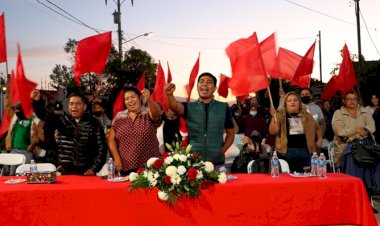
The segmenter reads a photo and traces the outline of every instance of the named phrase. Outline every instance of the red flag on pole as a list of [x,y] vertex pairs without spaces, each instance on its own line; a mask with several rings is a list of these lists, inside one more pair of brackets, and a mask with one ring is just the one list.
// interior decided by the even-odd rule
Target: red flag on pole
[[10,84],[10,92],[11,100],[11,104],[14,105],[18,102],[20,101],[18,88],[17,86],[17,82],[16,75],[15,75],[13,70],[11,71]]
[[265,68],[266,72],[270,75],[273,74],[274,68],[275,70],[276,56],[277,58],[276,50],[275,33],[274,33],[268,37],[264,40],[259,43],[260,47],[260,50]]
[[144,89],[145,87],[145,71],[141,76],[136,86],[140,91]]
[[166,85],[165,76],[163,69],[160,62],[159,63],[156,76],[156,81],[152,96],[152,99],[157,102],[161,103],[164,111],[166,111],[168,108],[167,97],[164,89]]
[[167,62],[168,69],[167,84],[171,83],[172,79],[171,71],[170,70],[169,63]]
[[335,83],[337,83],[336,79],[337,75],[333,75],[330,79],[326,85],[326,86],[323,90],[322,94],[321,95],[321,99],[324,100],[330,100],[334,95],[335,97],[336,92],[339,88],[339,86]]
[[185,87],[188,95],[187,102],[191,101],[190,100],[191,94],[191,92],[194,86],[195,82],[197,76],[199,71],[199,66],[200,54],[199,52],[198,58],[192,69],[191,74],[190,72],[189,82]]
[[6,41],[5,24],[4,13],[2,13],[0,17],[0,63],[3,62],[7,62],[7,56],[6,45]]
[[232,43],[226,48],[226,52],[230,60],[232,71],[232,77],[229,83],[229,87],[231,90],[233,95],[238,96],[243,96],[248,94],[252,92],[256,92],[260,90],[265,89],[268,85],[268,79],[260,52],[260,48],[258,42],[256,32],[253,35],[246,39],[242,38]]
[[2,138],[7,132],[9,130],[11,118],[9,116],[6,109],[4,109],[4,111],[1,122],[0,129],[0,138]]
[[32,101],[30,97],[31,92],[37,87],[37,84],[27,79],[25,75],[22,61],[21,54],[20,46],[18,44],[18,52],[16,68],[16,83],[18,88],[19,94],[19,98],[21,102],[21,105],[25,115],[27,118],[31,118],[33,110],[32,105]]
[[271,75],[272,78],[282,78],[282,79],[291,81],[303,57],[289,50],[280,47],[278,52],[276,66],[275,64],[275,69]]
[[124,110],[124,91],[125,90],[121,89],[117,97],[114,102],[113,107],[113,118],[115,118],[116,114],[117,116],[117,113]]
[[230,78],[223,74],[221,74],[220,77],[220,81],[218,89],[218,94],[223,97],[226,98],[227,98],[228,94],[228,84],[230,80]]
[[342,62],[340,66],[339,73],[337,79],[337,84],[342,87],[340,87],[340,89],[343,93],[352,90],[357,83],[356,73],[355,73],[349,51],[347,45],[345,44],[342,51],[343,57]]
[[111,32],[107,32],[97,35],[93,36],[83,39],[78,42],[76,53],[74,71],[74,77],[77,85],[80,85],[80,76],[85,73],[92,72],[99,74],[103,74],[106,64],[111,48]]
[[302,59],[295,73],[291,82],[292,85],[296,85],[300,87],[301,88],[309,88],[310,84],[310,80],[311,74],[313,70],[314,60],[313,61],[315,48],[316,40],[308,50],[305,55]]

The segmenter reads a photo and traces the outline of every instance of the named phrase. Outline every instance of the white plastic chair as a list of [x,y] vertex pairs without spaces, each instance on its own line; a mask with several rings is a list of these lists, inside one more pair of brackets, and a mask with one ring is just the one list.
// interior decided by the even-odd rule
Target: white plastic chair
[[334,142],[332,141],[333,142],[329,142],[328,147],[327,146],[329,160],[326,161],[330,166],[332,169],[333,173],[337,172],[336,171],[334,161]]
[[290,170],[289,165],[286,160],[280,159],[279,158],[279,162],[281,167],[281,173],[290,173]]
[[[56,170],[56,166],[50,163],[37,163],[37,172],[55,172]],[[16,175],[22,175],[28,173],[30,170],[30,164],[23,164],[19,166],[18,166],[16,170]]]
[[[21,154],[5,153],[1,153],[0,156],[0,165],[20,165],[25,163],[26,159],[26,157],[25,156]],[[4,166],[1,170],[0,176],[1,175],[3,175]]]
[[252,166],[255,160],[252,160],[248,163],[247,168],[247,172],[248,174],[252,173]]

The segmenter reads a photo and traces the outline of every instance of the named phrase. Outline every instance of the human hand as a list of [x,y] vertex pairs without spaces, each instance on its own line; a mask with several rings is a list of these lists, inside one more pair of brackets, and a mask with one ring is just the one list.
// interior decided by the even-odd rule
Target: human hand
[[142,95],[144,99],[148,100],[150,97],[150,91],[146,88],[144,88],[141,92]]
[[118,172],[122,170],[122,164],[120,158],[115,158],[114,160],[115,170]]
[[241,143],[248,144],[246,143],[251,144],[252,144],[252,140],[247,136],[243,136],[240,140],[243,142]]
[[355,131],[357,133],[362,137],[366,137],[368,135],[367,131],[363,128],[356,128]]
[[83,174],[86,176],[95,176],[95,172],[91,169],[89,169]]
[[39,90],[36,89],[32,91],[30,95],[30,98],[35,101],[39,101],[41,97],[41,94]]
[[274,116],[276,113],[277,112],[273,105],[271,105],[269,111],[271,116]]
[[165,91],[167,95],[173,95],[174,91],[175,91],[176,87],[174,83],[170,83],[165,86]]

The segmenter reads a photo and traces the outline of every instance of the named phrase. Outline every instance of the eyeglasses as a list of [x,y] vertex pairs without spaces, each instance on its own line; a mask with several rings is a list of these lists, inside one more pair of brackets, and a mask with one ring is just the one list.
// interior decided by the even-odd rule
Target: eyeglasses
[[346,99],[345,100],[345,101],[350,102],[356,102],[357,100],[357,98],[348,98]]

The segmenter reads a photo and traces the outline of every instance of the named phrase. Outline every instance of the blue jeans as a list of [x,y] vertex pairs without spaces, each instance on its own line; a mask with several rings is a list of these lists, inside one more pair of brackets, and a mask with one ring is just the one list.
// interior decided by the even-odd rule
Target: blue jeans
[[295,172],[293,171],[300,172],[304,172],[304,167],[310,167],[310,162],[311,158],[310,156],[307,148],[288,148],[287,151],[286,156],[285,154],[284,159],[288,162],[290,169],[291,172]]
[[[32,152],[29,152],[24,149],[11,149],[13,150],[9,153],[16,154],[23,154],[26,158],[26,162],[24,163],[28,164],[30,163],[30,162],[34,157]],[[10,167],[10,175],[15,175],[16,169],[19,166],[17,165],[13,165],[11,166]]]

